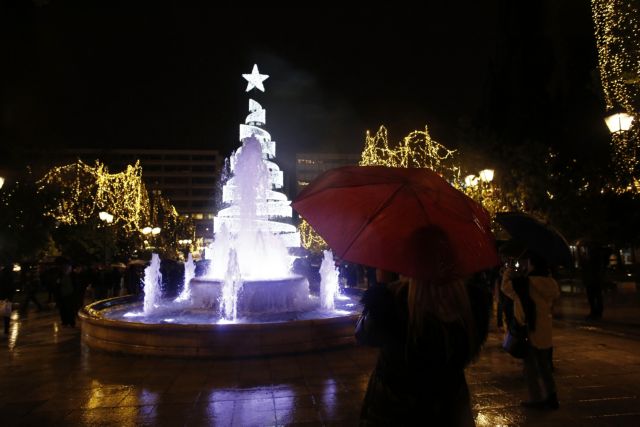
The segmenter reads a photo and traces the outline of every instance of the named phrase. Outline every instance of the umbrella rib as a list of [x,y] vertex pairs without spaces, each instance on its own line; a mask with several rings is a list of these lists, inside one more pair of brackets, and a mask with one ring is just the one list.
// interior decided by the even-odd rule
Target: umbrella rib
[[414,188],[410,188],[416,197],[416,198],[420,204],[421,207],[424,214],[428,221],[429,218],[429,214],[427,212],[426,206],[424,204],[422,200],[417,193]]
[[340,254],[340,258],[343,258],[364,230],[378,214],[380,212],[385,208],[402,188],[406,186],[406,184],[401,184],[391,195],[381,202],[374,212],[365,220],[345,250]]

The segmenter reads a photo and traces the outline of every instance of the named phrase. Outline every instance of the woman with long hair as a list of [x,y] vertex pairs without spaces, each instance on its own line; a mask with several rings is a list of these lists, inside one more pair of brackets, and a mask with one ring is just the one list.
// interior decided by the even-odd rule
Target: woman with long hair
[[361,413],[361,425],[395,425],[474,426],[470,403],[470,398],[464,372],[465,367],[477,356],[487,333],[491,300],[490,284],[478,286],[479,281],[471,283],[459,275],[456,259],[446,235],[440,228],[427,227],[412,235],[412,239],[419,239],[423,252],[414,255],[429,273],[422,277],[404,278],[390,284],[377,285],[369,289],[362,298],[365,307],[372,319],[372,333],[376,334],[380,351],[377,364],[370,378]]

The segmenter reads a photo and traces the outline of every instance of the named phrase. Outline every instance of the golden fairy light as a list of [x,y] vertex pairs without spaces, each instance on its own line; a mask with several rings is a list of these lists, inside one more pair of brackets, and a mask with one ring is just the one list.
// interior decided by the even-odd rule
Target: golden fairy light
[[381,125],[375,135],[371,136],[370,131],[366,133],[365,145],[362,155],[361,166],[378,165],[393,167],[409,167],[428,168],[439,174],[458,188],[460,184],[460,167],[453,162],[457,151],[450,149],[432,139],[426,126],[423,131],[414,130],[400,142],[394,146],[389,145],[387,129]]
[[71,225],[87,223],[89,220],[97,218],[99,212],[105,210],[111,213],[114,217],[114,223],[120,224],[126,232],[134,232],[145,226],[149,221],[150,210],[148,194],[141,177],[142,169],[138,161],[135,165],[128,165],[126,170],[119,173],[111,174],[106,166],[97,160],[93,167],[79,160],[75,163],[53,168],[38,182],[41,187],[49,187],[57,193],[56,203],[45,213],[62,223]]
[[299,230],[301,238],[301,243],[303,247],[312,252],[317,253],[327,249],[328,245],[321,236],[317,234],[307,221],[303,219],[299,226]]
[[[638,180],[638,162],[640,138],[640,126],[638,122],[638,114],[640,110],[640,0],[592,0],[592,14],[595,26],[595,35],[598,52],[599,70],[607,109],[618,114],[609,117],[607,124],[612,131],[613,159],[616,166],[617,186],[614,190],[618,192],[633,192],[638,194],[640,189],[636,184]],[[614,119],[621,123],[621,118],[630,122],[624,127],[628,130],[613,128],[610,122]]]

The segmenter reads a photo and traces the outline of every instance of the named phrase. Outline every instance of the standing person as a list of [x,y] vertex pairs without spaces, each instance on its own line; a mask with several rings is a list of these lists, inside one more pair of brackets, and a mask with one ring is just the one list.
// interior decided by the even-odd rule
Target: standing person
[[504,266],[500,268],[499,273],[495,281],[495,285],[494,294],[497,300],[497,304],[496,317],[498,330],[506,332],[512,329],[514,321],[514,317],[513,310],[514,312],[513,302],[502,290],[502,284],[505,270],[507,269],[507,265],[511,265],[515,264],[515,261],[510,260],[505,262]]
[[28,307],[31,300],[36,306],[38,311],[42,311],[43,307],[36,297],[40,287],[40,282],[39,269],[37,264],[26,264],[24,268],[22,277],[23,281],[23,290],[25,294],[25,300],[20,308],[20,312],[26,315],[28,311]]
[[552,338],[552,302],[560,296],[560,291],[557,283],[550,275],[550,270],[544,258],[530,251],[527,264],[527,275],[515,277],[513,270],[506,268],[503,278],[502,290],[514,303],[514,319],[521,325],[526,326],[528,334],[529,343],[524,360],[525,370],[525,376],[529,391],[530,400],[522,402],[522,406],[538,409],[547,409],[554,410],[559,408],[555,383],[553,378],[552,353],[553,349]]
[[[464,369],[478,354],[488,326],[490,298],[477,305],[471,288],[466,285],[457,269],[455,256],[446,234],[438,227],[426,227],[415,233],[410,239],[417,239],[423,249],[420,254],[412,254],[419,263],[428,264],[429,277],[407,278],[388,284],[381,283],[367,290],[363,296],[365,309],[371,317],[370,330],[380,351],[376,367],[371,375],[361,411],[360,425],[367,426],[427,424],[437,426],[474,426]],[[476,324],[474,309],[481,306],[487,313],[485,326]]]
[[[10,304],[12,303],[15,290],[13,271],[13,263],[6,263],[0,272],[0,301],[6,301]],[[4,331],[5,336],[9,333],[11,316],[9,309],[8,313],[0,313],[3,317]]]
[[56,282],[58,275],[58,270],[55,266],[49,265],[42,265],[39,273],[41,285],[47,290],[47,304],[55,303],[54,301]]
[[580,248],[580,255],[582,279],[587,295],[588,301],[590,308],[590,313],[585,320],[598,320],[602,318],[604,307],[603,294],[604,276],[609,254],[600,244],[593,243]]
[[67,261],[60,262],[60,275],[57,284],[57,304],[59,311],[61,322],[63,326],[75,327],[75,319],[77,310],[76,301],[77,295],[75,291],[72,275],[72,267],[71,263]]

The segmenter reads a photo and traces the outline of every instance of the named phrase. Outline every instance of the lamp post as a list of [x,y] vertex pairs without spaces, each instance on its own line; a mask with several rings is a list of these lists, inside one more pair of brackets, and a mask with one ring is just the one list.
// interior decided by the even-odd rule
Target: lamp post
[[605,122],[612,136],[614,159],[618,166],[615,172],[622,187],[622,191],[627,191],[631,190],[640,191],[640,183],[636,178],[638,158],[637,146],[630,139],[630,130],[634,121],[634,116],[621,109],[617,109],[605,118]]
[[187,257],[189,252],[190,252],[192,241],[193,243],[192,239],[180,239],[179,238],[178,243],[183,249],[185,260]]
[[605,118],[605,122],[611,134],[617,134],[628,131],[631,127],[634,120],[634,117],[630,115],[625,112],[615,112]]
[[491,183],[493,180],[494,174],[494,170],[492,169],[484,169],[479,172],[480,180],[483,182],[487,183]]
[[155,235],[156,236],[161,232],[161,228],[156,226],[154,227],[149,226],[145,227],[141,230],[142,234],[146,236],[151,235],[151,236],[153,240],[152,241],[154,244],[153,246],[149,246],[153,249],[155,249]]
[[104,265],[106,266],[108,262],[107,245],[107,226],[113,222],[114,216],[109,213],[105,211],[101,211],[99,214],[99,219],[104,222],[103,242],[104,256]]
[[494,194],[492,182],[494,178],[494,169],[484,169],[479,172],[477,176],[473,174],[468,175],[464,178],[465,186],[465,193],[484,206],[491,215],[495,215],[495,208],[493,198]]

